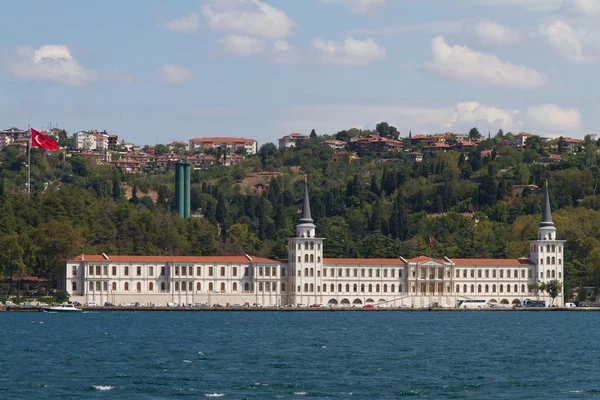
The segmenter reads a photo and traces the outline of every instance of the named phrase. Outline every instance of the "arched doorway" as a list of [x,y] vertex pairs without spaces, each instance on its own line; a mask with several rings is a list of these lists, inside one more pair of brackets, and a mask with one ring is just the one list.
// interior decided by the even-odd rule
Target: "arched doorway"
[[355,299],[353,302],[353,304],[357,305],[361,305],[362,303],[363,302],[359,299]]
[[335,299],[330,299],[328,302],[328,304],[333,305],[338,305],[338,301]]
[[514,299],[512,302],[513,305],[521,305],[521,301],[518,299]]
[[501,305],[502,304],[506,305],[510,303],[509,302],[507,299],[502,299],[501,301]]
[[341,305],[344,306],[350,305],[350,301],[347,299],[342,299],[341,301]]
[[497,304],[497,301],[495,299],[491,299],[490,301],[489,299],[489,303],[496,304]]
[[369,303],[374,303],[374,300],[369,298],[370,299],[368,299],[364,302],[368,304]]

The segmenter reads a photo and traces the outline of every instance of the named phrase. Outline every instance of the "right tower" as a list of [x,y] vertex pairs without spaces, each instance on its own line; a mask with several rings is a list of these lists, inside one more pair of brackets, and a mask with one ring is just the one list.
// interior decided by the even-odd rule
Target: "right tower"
[[[531,246],[530,259],[536,266],[534,272],[537,276],[532,277],[534,281],[546,283],[555,279],[559,281],[564,285],[564,246],[565,240],[557,240],[556,228],[552,219],[548,186],[546,183],[544,194],[544,198],[542,218],[538,228],[537,240],[530,241]],[[554,301],[554,304],[562,307],[564,304],[564,288]],[[541,296],[549,306],[553,299],[545,292]]]

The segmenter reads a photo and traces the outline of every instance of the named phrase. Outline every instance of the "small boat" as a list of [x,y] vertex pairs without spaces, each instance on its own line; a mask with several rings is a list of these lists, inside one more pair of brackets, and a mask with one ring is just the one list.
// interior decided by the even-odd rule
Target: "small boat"
[[44,311],[47,312],[82,312],[82,309],[78,308],[77,308],[72,304],[62,304],[64,305],[52,306],[44,307]]

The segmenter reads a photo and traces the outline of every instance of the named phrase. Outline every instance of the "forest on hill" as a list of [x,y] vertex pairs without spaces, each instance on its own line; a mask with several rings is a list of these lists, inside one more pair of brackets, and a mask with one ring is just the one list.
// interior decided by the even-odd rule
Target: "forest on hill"
[[[173,211],[174,172],[123,174],[114,168],[80,156],[32,149],[32,195],[25,195],[26,156],[13,145],[0,150],[0,274],[4,276],[26,276],[54,277],[60,261],[81,253],[147,255],[224,255],[245,253],[274,258],[287,258],[287,239],[293,235],[301,206],[305,175],[308,179],[312,215],[319,235],[325,238],[325,257],[412,257],[429,254],[429,237],[433,242],[432,256],[454,258],[515,258],[529,255],[529,240],[534,239],[541,216],[543,194],[540,188],[548,183],[559,238],[567,240],[565,252],[566,290],[581,285],[600,286],[600,209],[600,175],[596,141],[588,135],[580,152],[563,151],[563,162],[545,164],[536,161],[550,150],[536,135],[522,149],[501,144],[511,135],[501,133],[481,142],[468,153],[449,151],[437,154],[424,152],[423,162],[406,163],[406,152],[375,153],[368,149],[360,149],[358,160],[333,162],[334,149],[319,146],[321,141],[335,137],[313,135],[296,148],[280,151],[272,142],[262,145],[258,153],[231,167],[218,166],[194,170],[191,177],[191,202],[194,218],[184,220]],[[244,179],[265,172],[272,173],[264,192],[256,194]],[[485,150],[493,151],[486,158],[480,154]],[[348,131],[342,131],[336,137],[343,137]]]

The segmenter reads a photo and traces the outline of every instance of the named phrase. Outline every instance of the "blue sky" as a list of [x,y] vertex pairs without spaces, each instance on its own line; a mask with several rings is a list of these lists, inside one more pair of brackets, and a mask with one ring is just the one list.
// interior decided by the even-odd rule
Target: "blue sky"
[[23,0],[16,2],[0,2],[0,91],[0,129],[31,126],[43,129],[51,123],[72,132],[97,128],[118,134],[120,138],[142,145],[209,136],[234,136],[256,138],[262,145],[292,132],[328,134],[353,127],[369,129],[382,120],[396,126],[402,135],[467,130],[476,125],[482,131],[525,131],[543,135],[580,137],[595,132],[600,120],[596,72],[600,58],[600,0],[278,0],[116,1],[88,2],[74,1],[49,2]]

